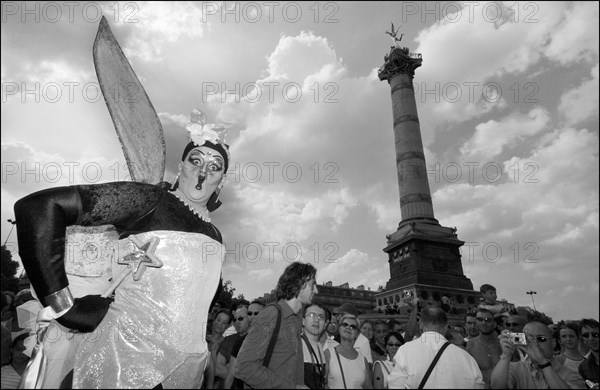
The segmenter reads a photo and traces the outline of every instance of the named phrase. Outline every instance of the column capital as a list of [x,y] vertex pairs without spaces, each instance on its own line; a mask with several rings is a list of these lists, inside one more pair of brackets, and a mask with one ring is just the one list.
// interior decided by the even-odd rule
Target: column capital
[[392,47],[389,53],[384,56],[384,63],[378,71],[378,76],[381,81],[386,80],[390,81],[396,74],[400,74],[402,73],[407,74],[413,77],[415,69],[421,66],[422,62],[422,58],[420,53],[410,53],[407,47],[399,48],[401,47]]

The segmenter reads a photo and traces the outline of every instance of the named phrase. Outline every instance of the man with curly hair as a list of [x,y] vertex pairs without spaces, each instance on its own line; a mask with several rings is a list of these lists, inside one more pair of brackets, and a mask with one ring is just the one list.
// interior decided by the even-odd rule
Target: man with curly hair
[[[316,281],[316,269],[310,264],[295,262],[287,267],[279,279],[276,289],[277,304],[268,306],[263,309],[255,320],[242,345],[237,358],[235,376],[253,388],[289,388],[304,387],[304,372],[301,336],[302,326],[302,310],[304,305],[309,305],[317,292]],[[267,356],[268,348],[279,318],[280,325],[275,344],[270,356]]]

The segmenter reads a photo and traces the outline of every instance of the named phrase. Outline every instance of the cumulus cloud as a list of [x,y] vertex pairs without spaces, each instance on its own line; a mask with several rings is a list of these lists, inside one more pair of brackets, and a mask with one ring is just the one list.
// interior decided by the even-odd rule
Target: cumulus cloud
[[259,281],[265,280],[265,279],[269,280],[273,279],[276,275],[275,275],[273,270],[271,269],[263,269],[259,270],[251,270],[248,272],[248,276],[254,280]]
[[[127,45],[124,50],[128,57],[137,57],[147,62],[158,62],[164,59],[163,51],[166,44],[173,43],[179,40],[199,39],[203,37],[206,24],[203,21],[201,9],[191,2],[164,3],[158,2],[139,2],[134,4],[138,12],[126,14],[130,16],[128,26],[133,29]],[[124,19],[123,24],[128,23]]]
[[294,242],[299,242],[306,239],[317,230],[326,229],[335,232],[348,214],[349,210],[356,205],[356,200],[346,189],[325,192],[318,197],[296,196],[284,191],[273,191],[253,185],[245,185],[235,192],[241,207],[247,210],[246,217],[240,221],[238,229],[252,229],[254,238],[259,241],[274,241],[279,243]]
[[[499,276],[505,272],[521,272],[535,277],[538,288],[550,288],[552,284],[566,282],[574,278],[585,283],[592,283],[597,265],[598,244],[591,241],[598,233],[598,179],[595,173],[598,162],[598,135],[585,130],[564,129],[554,132],[550,141],[542,140],[529,156],[518,158],[514,157],[504,162],[505,169],[519,167],[518,173],[509,180],[500,184],[475,185],[464,183],[445,186],[434,194],[434,201],[439,219],[459,227],[459,237],[468,242],[462,250],[463,264],[475,283],[489,281],[494,282],[490,270]],[[511,299],[515,299],[510,291],[506,295]],[[511,283],[504,278],[500,283]],[[581,241],[590,243],[582,246]],[[575,264],[572,259],[578,259]]]
[[373,262],[369,255],[356,249],[351,249],[334,262],[319,269],[318,276],[320,283],[324,283],[331,280],[335,286],[348,282],[351,287],[355,288],[360,285],[369,286],[376,286],[385,285],[389,277],[386,270],[372,266]]
[[[415,79],[417,100],[423,103],[425,114],[421,123],[425,145],[430,145],[436,132],[448,128],[447,123],[460,123],[502,110],[507,107],[510,100],[517,99],[515,89],[524,89],[526,93],[533,93],[528,88],[539,84],[526,85],[526,81],[536,83],[537,79],[523,80],[522,74],[546,59],[562,64],[570,64],[583,60],[592,61],[598,57],[598,32],[585,26],[598,24],[598,8],[595,4],[579,3],[558,3],[519,5],[519,9],[505,4],[491,3],[493,9],[501,7],[502,21],[487,15],[481,10],[487,8],[486,3],[478,3],[473,10],[464,9],[458,13],[449,15],[440,22],[422,30],[416,39],[419,45],[416,51],[423,54],[424,66],[416,71],[419,76]],[[448,58],[453,58],[450,66]]]
[[14,189],[13,193],[22,196],[34,191],[50,187],[80,184],[93,184],[114,181],[129,180],[129,175],[125,164],[107,159],[101,156],[92,157],[88,156],[77,160],[67,160],[62,155],[35,149],[27,143],[21,142],[3,143],[2,147],[3,184]]
[[477,125],[473,137],[464,144],[460,149],[464,159],[468,161],[480,161],[493,158],[497,156],[502,152],[504,148],[510,146],[521,139],[535,135],[546,128],[550,119],[548,112],[540,106],[533,109],[526,114],[514,113],[497,121],[493,120]]
[[565,65],[583,60],[590,62],[597,61],[598,58],[599,36],[597,29],[591,29],[586,27],[589,25],[598,25],[599,21],[599,9],[597,4],[582,2],[573,2],[564,5],[565,9],[560,20],[553,28],[552,37],[544,48],[544,54],[562,65]]
[[574,125],[591,118],[598,118],[598,114],[599,100],[598,96],[599,84],[599,66],[597,62],[591,71],[591,79],[585,80],[579,86],[568,91],[563,94],[559,105],[559,111],[567,125]]

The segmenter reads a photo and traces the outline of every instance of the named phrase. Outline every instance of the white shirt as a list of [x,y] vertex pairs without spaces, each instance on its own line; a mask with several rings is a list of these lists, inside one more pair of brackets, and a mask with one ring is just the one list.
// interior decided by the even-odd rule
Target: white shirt
[[223,336],[224,337],[226,337],[233,334],[236,334],[237,332],[234,326],[235,325],[231,325],[224,331]]
[[[324,355],[324,351],[322,345],[318,342],[314,342],[314,343],[309,340],[315,354],[313,355],[306,344],[305,340],[302,340],[304,363],[323,364],[325,360]],[[316,354],[316,359],[314,358]]]
[[334,348],[340,344],[332,338],[326,338],[323,344],[322,345],[323,352],[329,349],[331,354],[334,354]]
[[373,362],[369,340],[363,334],[359,334],[354,344],[354,348],[366,358],[368,362],[372,364]]
[[[395,365],[388,379],[389,388],[417,388],[438,351],[447,340],[444,336],[436,332],[424,332],[419,339],[408,342],[400,347],[394,358]],[[425,388],[484,388],[483,378],[476,361],[469,353],[453,344],[450,344],[443,353],[425,384]]]

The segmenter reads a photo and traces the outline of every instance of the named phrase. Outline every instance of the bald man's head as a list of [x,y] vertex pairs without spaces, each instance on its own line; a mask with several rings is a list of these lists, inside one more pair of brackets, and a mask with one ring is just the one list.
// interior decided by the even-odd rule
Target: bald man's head
[[552,333],[548,326],[542,323],[538,322],[529,322],[524,326],[523,333],[525,334],[528,344],[537,344],[544,355],[548,360],[552,360],[553,356]]
[[447,316],[443,309],[439,307],[434,307],[430,306],[421,310],[421,314],[420,321],[422,331],[434,331],[445,335],[447,328]]

